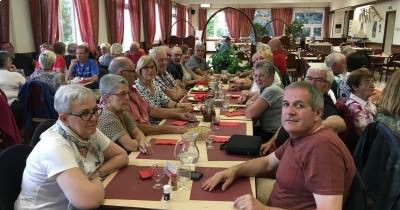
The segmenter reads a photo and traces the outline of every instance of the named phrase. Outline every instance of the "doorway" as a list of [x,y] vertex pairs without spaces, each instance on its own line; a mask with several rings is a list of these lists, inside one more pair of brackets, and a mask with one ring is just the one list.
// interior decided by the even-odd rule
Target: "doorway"
[[390,12],[386,12],[386,16],[385,27],[383,43],[383,51],[386,52],[390,54],[391,52],[392,45],[393,41],[394,29],[395,27],[396,11],[388,11]]

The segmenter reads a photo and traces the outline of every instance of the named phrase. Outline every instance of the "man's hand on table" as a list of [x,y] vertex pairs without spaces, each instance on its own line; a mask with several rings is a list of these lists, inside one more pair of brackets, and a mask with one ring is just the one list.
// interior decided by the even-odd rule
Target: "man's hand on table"
[[218,184],[222,182],[223,183],[221,188],[223,192],[224,191],[231,185],[235,178],[235,170],[234,172],[233,168],[229,168],[222,171],[216,173],[210,178],[205,181],[202,185],[202,189],[206,191],[212,191]]

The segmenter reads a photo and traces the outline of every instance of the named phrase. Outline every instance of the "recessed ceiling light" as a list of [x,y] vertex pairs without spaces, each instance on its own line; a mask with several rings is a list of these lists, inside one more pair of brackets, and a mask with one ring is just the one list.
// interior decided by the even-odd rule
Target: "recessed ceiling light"
[[210,8],[210,4],[208,3],[203,3],[199,5],[201,6],[199,7],[204,8]]

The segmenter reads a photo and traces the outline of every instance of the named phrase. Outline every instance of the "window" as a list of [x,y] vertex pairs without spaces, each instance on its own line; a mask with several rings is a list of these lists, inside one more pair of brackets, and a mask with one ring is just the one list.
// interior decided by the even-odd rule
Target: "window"
[[[207,26],[207,38],[212,38],[210,39],[216,38],[220,38],[224,36],[230,36],[230,34],[226,23],[224,11],[220,11],[222,12],[217,13],[209,22]],[[207,11],[207,19],[211,17],[211,15],[215,13],[218,10],[212,10],[212,9]]]
[[67,44],[72,43],[82,43],[82,40],[79,27],[79,23],[73,2],[72,0],[60,0],[59,5],[59,27],[60,41],[61,41]]
[[155,15],[156,29],[153,43],[158,43],[162,39],[161,35],[161,31],[160,20],[159,12],[158,8],[159,6],[158,2],[156,2],[155,7]]
[[[253,24],[257,24],[257,23],[261,26],[266,29],[266,35],[269,36],[273,36],[273,32],[272,23],[270,22],[272,18],[271,17],[271,10],[269,9],[256,9],[254,17]],[[251,39],[254,40],[254,32],[252,31],[250,35]],[[260,34],[257,35],[260,36]]]
[[172,20],[171,24],[173,24],[174,24],[173,27],[171,29],[171,35],[175,35],[176,37],[177,33],[177,24],[175,24],[173,23],[176,23],[177,17],[177,11],[176,6],[177,5],[173,4],[172,9]]
[[295,9],[294,14],[294,20],[300,21],[300,22],[304,24],[304,30],[303,30],[305,37],[311,37],[313,36],[317,38],[322,38],[323,34],[324,13],[324,9],[307,10],[301,9]]
[[129,50],[130,46],[132,43],[133,42],[132,31],[130,15],[128,0],[125,0],[124,13],[124,26],[123,39],[122,43],[123,49],[124,52]]

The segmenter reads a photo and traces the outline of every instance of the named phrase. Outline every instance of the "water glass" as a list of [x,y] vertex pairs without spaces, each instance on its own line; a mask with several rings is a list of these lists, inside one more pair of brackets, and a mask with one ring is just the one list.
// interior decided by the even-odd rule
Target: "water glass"
[[154,189],[161,189],[163,186],[163,184],[159,182],[163,179],[163,178],[165,175],[165,166],[162,164],[155,164],[151,166],[152,174],[152,179],[156,182],[153,186]]
[[213,135],[209,135],[207,139],[206,140],[206,148],[208,149],[212,149],[214,148],[213,143],[215,139],[215,136]]
[[219,130],[220,118],[215,116],[213,116],[211,122],[211,129],[212,131],[216,131]]
[[188,191],[190,188],[189,184],[191,177],[191,169],[189,165],[179,165],[177,169],[178,182],[178,186],[179,186],[178,190],[183,191]]

